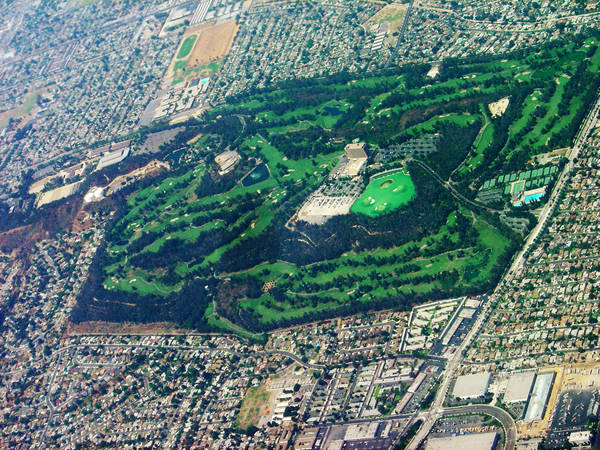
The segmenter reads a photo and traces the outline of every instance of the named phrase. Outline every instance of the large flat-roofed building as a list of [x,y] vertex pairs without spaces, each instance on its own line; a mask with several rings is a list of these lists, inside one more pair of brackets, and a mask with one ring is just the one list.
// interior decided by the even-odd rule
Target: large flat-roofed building
[[494,450],[497,442],[498,436],[497,432],[490,432],[486,433],[468,434],[463,435],[434,438],[430,438],[426,441],[425,450],[468,450],[472,449],[483,450]]
[[307,428],[302,431],[295,443],[294,448],[296,450],[307,450],[312,449],[318,436],[319,428],[317,427],[310,427],[312,428]]
[[367,160],[367,155],[365,149],[366,144],[363,142],[359,142],[357,143],[350,143],[345,146],[345,155],[348,160],[340,175],[341,176],[348,176],[352,177],[357,175]]
[[129,147],[125,147],[117,150],[112,151],[108,153],[101,157],[95,170],[100,170],[104,168],[118,163],[124,160],[129,154]]
[[541,420],[544,414],[555,376],[555,372],[547,372],[543,373],[537,374],[532,393],[528,403],[524,418],[524,422],[529,422]]
[[235,151],[225,151],[215,157],[215,161],[219,168],[219,174],[223,175],[227,173],[232,170],[242,157]]
[[490,380],[492,375],[488,372],[482,372],[480,373],[459,376],[456,381],[454,386],[453,393],[454,396],[460,399],[467,399],[476,398],[486,395]]
[[511,374],[508,380],[506,390],[504,396],[504,403],[511,404],[509,403],[525,402],[528,400],[535,378],[535,372],[531,371]]
[[365,150],[366,143],[362,142],[356,143],[350,143],[345,146],[345,154],[350,160],[355,159],[366,159],[367,157]]

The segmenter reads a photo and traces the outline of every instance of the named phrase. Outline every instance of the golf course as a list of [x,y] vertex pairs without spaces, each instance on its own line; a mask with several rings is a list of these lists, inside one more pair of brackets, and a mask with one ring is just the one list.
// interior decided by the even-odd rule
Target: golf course
[[369,184],[361,196],[356,201],[350,210],[354,213],[364,214],[370,217],[376,217],[380,215],[396,209],[409,203],[415,196],[416,192],[415,187],[409,174],[404,169],[400,169],[373,177]]

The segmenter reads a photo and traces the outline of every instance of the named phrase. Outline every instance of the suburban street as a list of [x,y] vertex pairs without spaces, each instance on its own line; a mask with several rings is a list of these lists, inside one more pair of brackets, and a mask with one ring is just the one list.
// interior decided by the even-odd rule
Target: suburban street
[[[499,297],[499,292],[503,284],[509,282],[514,276],[520,272],[525,261],[525,256],[536,239],[544,229],[556,206],[558,196],[568,181],[575,160],[590,131],[595,125],[600,109],[600,96],[585,118],[576,137],[573,147],[568,157],[569,161],[561,172],[549,199],[539,216],[538,223],[526,240],[522,249],[513,260],[512,264],[484,306],[481,313],[461,344],[447,363],[435,398],[428,412],[422,416],[423,424],[406,449],[415,450],[424,441],[435,423],[444,413],[442,406],[447,394],[450,384],[453,379],[464,358],[464,352],[479,332],[483,324],[487,322],[490,313]],[[511,441],[507,437],[506,444]]]

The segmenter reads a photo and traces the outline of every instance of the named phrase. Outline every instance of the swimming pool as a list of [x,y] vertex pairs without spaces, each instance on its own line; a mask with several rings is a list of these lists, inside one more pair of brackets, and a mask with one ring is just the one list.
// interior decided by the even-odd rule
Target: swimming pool
[[524,200],[526,204],[532,201],[538,200],[543,197],[543,194],[541,193],[537,193],[535,194],[527,195]]

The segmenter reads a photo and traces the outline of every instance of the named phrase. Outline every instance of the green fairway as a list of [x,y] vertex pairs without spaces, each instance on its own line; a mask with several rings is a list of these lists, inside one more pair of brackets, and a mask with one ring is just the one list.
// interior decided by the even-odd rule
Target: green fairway
[[177,59],[182,59],[187,57],[190,53],[193,47],[197,37],[196,35],[190,35],[185,39],[181,45],[181,46],[177,55]]
[[379,176],[373,178],[361,196],[355,202],[351,208],[351,212],[363,214],[374,217],[387,213],[399,207],[406,205],[415,197],[416,191],[410,175],[401,170],[399,170]]
[[[100,249],[99,264],[85,299],[90,299],[88,320],[125,320],[131,310],[145,320],[171,320],[192,328],[233,332],[244,335],[243,328],[258,332],[370,309],[387,308],[410,309],[414,304],[440,296],[457,296],[492,291],[522,236],[499,223],[493,216],[448,193],[447,180],[474,198],[479,190],[500,190],[506,203],[512,194],[548,183],[559,168],[548,164],[533,166],[532,157],[571,145],[579,123],[595,97],[600,68],[598,38],[558,42],[525,57],[518,54],[479,59],[451,60],[444,63],[445,76],[433,80],[397,67],[384,75],[348,74],[274,84],[251,94],[228,97],[227,103],[206,111],[201,121],[189,121],[170,153],[184,151],[178,166],[145,182],[141,188],[118,200],[120,209],[106,232],[106,250]],[[334,198],[355,190],[364,191],[351,207],[352,214],[341,214],[317,225],[296,221],[297,214],[312,194],[322,192]],[[369,159],[365,184],[328,177],[348,143],[356,139],[367,145]],[[221,60],[199,67],[186,66],[198,37],[190,34],[179,41],[171,83],[180,85],[195,76],[207,76],[220,68]],[[230,174],[220,175],[214,157],[228,148],[238,150],[242,158]],[[506,96],[511,100],[503,117],[490,117],[488,104]],[[434,177],[415,160],[425,162],[438,176]],[[261,175],[250,184],[252,174]],[[501,207],[491,202],[489,210]]]

